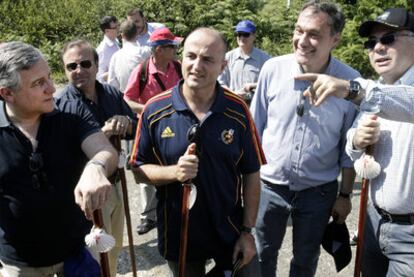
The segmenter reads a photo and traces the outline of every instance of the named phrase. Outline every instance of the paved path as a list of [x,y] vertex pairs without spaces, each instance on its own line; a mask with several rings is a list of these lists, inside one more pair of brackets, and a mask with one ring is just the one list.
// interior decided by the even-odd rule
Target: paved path
[[[156,238],[157,234],[155,229],[144,235],[138,236],[135,230],[139,220],[138,213],[138,186],[134,184],[133,178],[131,173],[127,170],[127,174],[131,214],[133,224],[134,246],[136,257],[138,272],[138,277],[161,277],[168,276],[165,262],[162,257],[158,254]],[[337,276],[353,276],[353,272],[355,252],[355,247],[352,247],[353,258],[350,264],[338,274],[335,269],[333,258],[322,249],[316,276],[326,277]],[[283,245],[279,254],[278,267],[277,275],[281,277],[288,276],[290,260],[292,256],[291,239],[291,227],[288,227]],[[358,185],[352,200],[353,206],[353,210],[347,221],[348,227],[351,233],[356,230],[359,204],[359,193],[360,186]],[[120,256],[120,263],[118,267],[118,272],[117,276],[132,276],[129,259],[128,247],[125,246]],[[124,239],[124,245],[127,245],[126,231]]]

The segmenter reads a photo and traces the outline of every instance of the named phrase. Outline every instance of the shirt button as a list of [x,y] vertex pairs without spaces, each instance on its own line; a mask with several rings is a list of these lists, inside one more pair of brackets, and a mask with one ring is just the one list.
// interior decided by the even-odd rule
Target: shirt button
[[299,150],[299,146],[297,144],[295,147],[295,150]]
[[296,170],[296,166],[292,166],[293,169]]

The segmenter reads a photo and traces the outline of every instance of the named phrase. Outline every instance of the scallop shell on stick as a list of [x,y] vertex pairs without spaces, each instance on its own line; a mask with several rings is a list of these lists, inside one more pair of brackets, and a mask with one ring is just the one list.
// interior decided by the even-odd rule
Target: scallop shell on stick
[[85,240],[86,245],[90,248],[95,250],[100,253],[104,253],[110,251],[115,245],[115,240],[113,236],[107,233],[104,229],[98,228],[93,227],[88,235],[86,235]]
[[372,155],[364,154],[359,159],[355,161],[354,166],[357,175],[365,179],[371,179],[375,178],[379,175],[381,171],[381,167],[379,163],[375,161],[374,157]]

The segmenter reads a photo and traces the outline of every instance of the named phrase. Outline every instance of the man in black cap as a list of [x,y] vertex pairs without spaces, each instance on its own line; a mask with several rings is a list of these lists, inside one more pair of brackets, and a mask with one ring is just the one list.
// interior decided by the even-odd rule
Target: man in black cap
[[414,164],[414,69],[414,14],[402,8],[393,8],[387,10],[374,20],[364,22],[359,29],[359,35],[369,38],[363,45],[368,51],[371,65],[380,76],[378,82],[361,79],[357,79],[350,82],[323,75],[307,74],[298,78],[314,81],[312,90],[305,92],[315,105],[319,105],[330,95],[348,99],[359,105],[361,112],[348,133],[347,152],[354,161],[361,156],[367,146],[375,144],[373,156],[382,169],[378,177],[371,179],[365,231],[365,241],[362,271],[364,276],[414,276],[414,175],[412,171]]

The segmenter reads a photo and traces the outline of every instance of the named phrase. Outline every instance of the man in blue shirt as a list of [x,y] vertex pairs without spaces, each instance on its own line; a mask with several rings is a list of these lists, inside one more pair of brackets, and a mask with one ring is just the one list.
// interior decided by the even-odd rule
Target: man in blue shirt
[[[135,132],[137,120],[132,111],[123,99],[123,95],[120,91],[109,85],[100,83],[96,79],[98,60],[98,56],[95,50],[87,41],[81,40],[73,40],[64,45],[62,59],[65,65],[65,73],[70,83],[61,91],[61,94],[57,100],[57,104],[62,110],[76,114],[76,110],[73,109],[73,103],[80,101],[85,105],[85,109],[89,110],[105,135],[109,138],[117,135],[130,140]],[[111,275],[115,277],[117,268],[117,257],[122,247],[124,220],[124,210],[121,187],[117,176],[112,176],[111,181],[113,182],[111,197],[103,209],[103,220],[105,225],[106,231],[112,234],[116,241],[115,247],[109,252]]]
[[226,54],[227,65],[223,72],[218,79],[221,85],[228,87],[231,90],[242,96],[250,101],[252,92],[256,87],[257,80],[261,69],[263,65],[270,57],[269,55],[258,48],[254,47],[254,43],[256,39],[256,27],[251,20],[242,20],[237,25],[235,29],[235,34],[237,38],[237,43],[239,47],[228,52]]
[[[268,60],[263,67],[259,77],[257,90],[251,104],[251,111],[260,135],[268,164],[261,168],[262,191],[257,224],[257,233],[259,257],[261,264],[263,276],[275,276],[277,256],[285,234],[288,217],[292,216],[293,236],[293,258],[291,262],[290,276],[311,276],[315,274],[320,251],[320,245],[325,228],[331,215],[340,223],[344,222],[351,209],[350,195],[355,174],[352,163],[344,151],[347,130],[351,127],[356,111],[352,103],[342,99],[330,98],[323,106],[316,108],[311,106],[302,94],[311,83],[303,81],[295,80],[295,76],[305,72],[322,72],[348,79],[359,76],[358,72],[332,57],[331,51],[339,42],[344,23],[344,15],[332,3],[316,3],[312,1],[304,5],[296,22],[293,37],[294,53]],[[337,198],[338,187],[337,178],[342,168],[342,182],[339,195]]]
[[403,8],[391,8],[386,10],[374,20],[366,21],[359,26],[359,36],[368,38],[364,44],[372,67],[380,77],[377,82],[361,78],[350,81],[321,74],[305,74],[299,78],[312,81],[315,92],[310,99],[317,107],[332,96],[347,99],[360,106],[361,112],[348,133],[347,152],[354,161],[362,156],[367,146],[374,145],[372,156],[382,166],[378,176],[370,180],[365,230],[364,248],[362,260],[362,276],[414,276],[414,177],[413,173],[414,149],[414,36],[414,14]]
[[[174,88],[151,99],[147,104],[141,116],[131,160],[134,169],[143,181],[157,186],[157,208],[158,246],[161,255],[168,260],[168,264],[174,276],[178,276],[178,269],[182,196],[182,183],[191,179],[197,188],[197,198],[189,214],[188,246],[186,276],[204,276],[206,260],[213,258],[220,270],[231,270],[234,262],[241,256],[243,268],[238,276],[257,276],[258,265],[254,268],[256,249],[251,230],[255,225],[260,190],[259,177],[259,169],[264,159],[254,125],[243,99],[224,89],[215,81],[227,63],[224,59],[226,48],[224,39],[215,29],[199,28],[190,34],[184,45],[182,64],[184,80],[178,83]],[[187,139],[188,130],[195,130],[194,143],[190,143]],[[197,155],[190,154],[190,150],[195,148]]]

